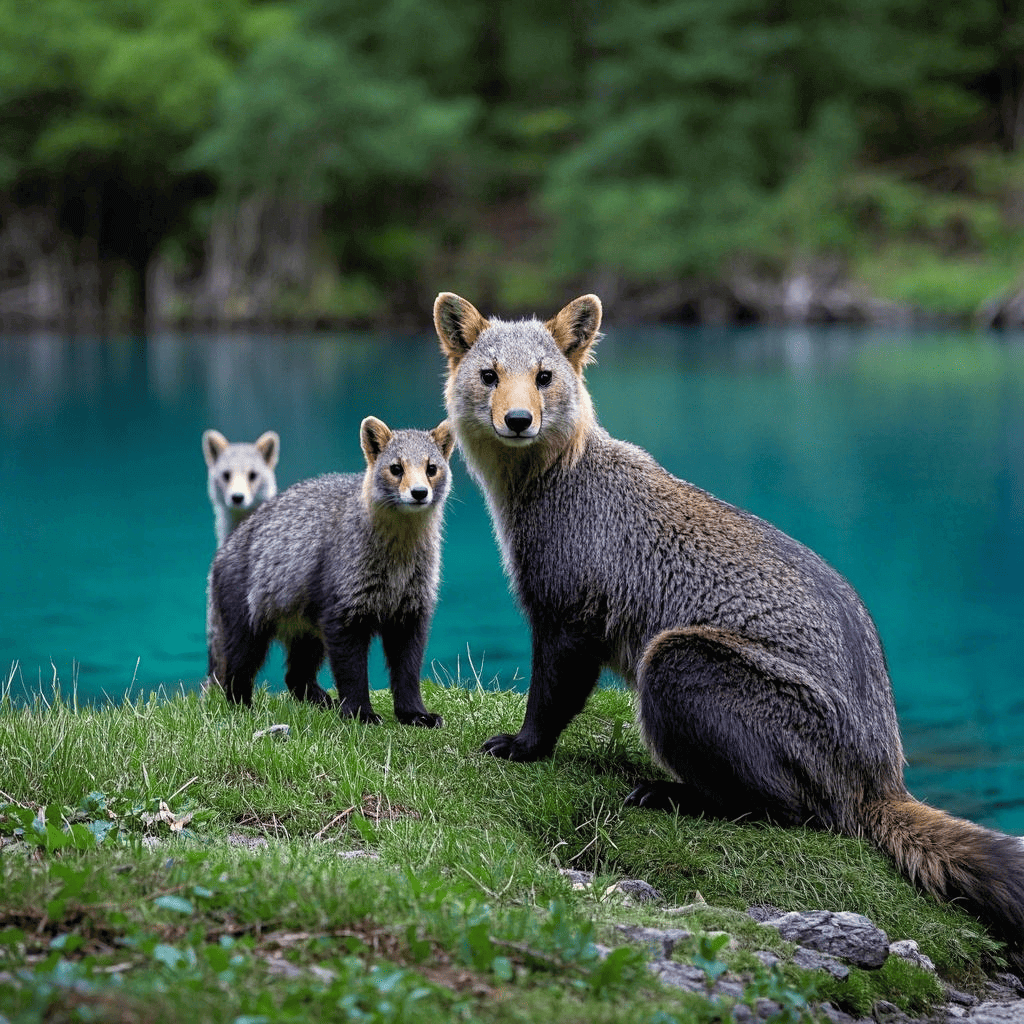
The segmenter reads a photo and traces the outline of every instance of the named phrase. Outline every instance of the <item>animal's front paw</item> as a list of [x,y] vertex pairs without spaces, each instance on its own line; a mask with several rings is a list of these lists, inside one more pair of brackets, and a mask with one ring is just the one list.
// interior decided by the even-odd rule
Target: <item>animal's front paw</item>
[[660,781],[648,781],[638,785],[628,794],[624,801],[624,806],[634,806],[649,809],[672,811],[684,810],[685,806],[691,802],[687,789],[679,783]]
[[485,741],[481,748],[481,752],[513,761],[526,762],[539,760],[547,756],[547,752],[537,750],[526,745],[517,735],[503,734],[498,734]]
[[441,715],[427,711],[419,712],[409,712],[405,713],[396,711],[396,718],[402,724],[416,726],[426,728],[439,728],[443,726],[443,719]]
[[343,704],[339,708],[340,717],[344,719],[349,718],[353,718],[365,724],[381,724],[384,719],[370,708],[359,706],[353,709],[351,709]]

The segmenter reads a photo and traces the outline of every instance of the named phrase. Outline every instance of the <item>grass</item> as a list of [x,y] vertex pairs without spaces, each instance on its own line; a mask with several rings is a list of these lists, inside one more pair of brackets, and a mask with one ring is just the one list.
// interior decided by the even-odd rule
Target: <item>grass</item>
[[[910,1011],[923,1010],[941,995],[934,978],[893,958],[878,972],[854,970],[847,982],[822,982],[791,966],[769,974],[751,954],[761,948],[784,954],[792,947],[741,913],[751,902],[866,913],[894,939],[914,936],[950,982],[967,988],[982,983],[979,965],[997,966],[997,948],[971,918],[918,893],[879,854],[860,841],[802,830],[691,819],[621,807],[625,794],[650,771],[625,691],[601,690],[566,733],[549,763],[514,765],[476,752],[487,735],[519,727],[524,696],[456,685],[425,684],[425,703],[445,716],[443,730],[402,728],[388,713],[382,726],[360,726],[260,690],[251,711],[228,707],[220,696],[179,695],[81,709],[58,697],[25,708],[0,695],[0,1020],[217,1021],[310,1020],[622,1021],[650,1024],[729,1019],[717,1000],[664,988],[647,973],[643,951],[623,944],[617,923],[686,928],[695,934],[673,954],[713,975],[726,967],[744,980],[748,999],[772,993],[791,1020],[801,1016],[806,998],[827,999],[858,1015],[882,997]],[[605,893],[620,878],[644,878],[661,891],[664,903],[634,906]],[[596,872],[594,886],[575,890],[559,867]],[[288,722],[290,740],[252,739],[256,729]],[[710,937],[720,930],[733,936],[727,950]],[[375,704],[384,712],[390,695],[378,692]],[[601,959],[596,943],[617,950]]]

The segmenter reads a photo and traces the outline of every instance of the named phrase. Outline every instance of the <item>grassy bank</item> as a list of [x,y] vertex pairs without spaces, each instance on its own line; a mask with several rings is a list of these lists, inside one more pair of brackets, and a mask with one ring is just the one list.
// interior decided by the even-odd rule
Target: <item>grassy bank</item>
[[[624,691],[601,690],[565,735],[552,762],[514,765],[476,753],[484,737],[519,727],[524,697],[472,687],[427,685],[425,703],[446,718],[439,732],[401,727],[390,717],[388,693],[375,695],[384,726],[362,727],[260,691],[252,711],[229,708],[220,697],[181,696],[95,709],[56,699],[26,709],[0,697],[0,1021],[99,1019],[111,1021],[415,1020],[680,1022],[719,1019],[724,1011],[706,998],[663,988],[646,973],[644,954],[632,946],[601,960],[594,946],[624,947],[617,923],[687,928],[695,934],[673,954],[714,974],[725,964],[748,980],[748,997],[771,991],[796,1018],[804,997],[826,999],[861,1014],[879,997],[918,1012],[940,995],[932,977],[893,958],[879,972],[854,969],[848,982],[826,982],[791,967],[770,975],[750,952],[792,948],[740,912],[749,904],[859,911],[897,938],[915,937],[943,976],[961,988],[978,984],[996,949],[970,917],[916,893],[865,843],[806,831],[695,820],[622,807],[623,796],[650,771]],[[620,878],[643,878],[659,889],[664,901],[635,907],[605,890]],[[594,886],[574,889],[560,867],[596,872]],[[274,722],[290,725],[290,739],[252,738]],[[726,949],[706,936],[721,929],[734,937]]]

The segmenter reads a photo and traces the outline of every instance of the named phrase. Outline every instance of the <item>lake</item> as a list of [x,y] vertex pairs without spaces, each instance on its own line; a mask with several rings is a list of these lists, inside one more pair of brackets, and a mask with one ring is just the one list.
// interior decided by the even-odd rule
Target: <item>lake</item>
[[[1024,833],[1024,698],[1019,635],[1024,618],[1024,338],[946,333],[865,332],[846,329],[617,329],[611,324],[588,374],[599,419],[610,432],[645,447],[672,472],[770,520],[823,555],[853,583],[871,609],[886,647],[906,746],[909,787],[921,799],[1004,830]],[[370,413],[395,426],[432,427],[443,418],[443,361],[433,335],[205,336],[166,333],[147,338],[71,339],[52,334],[0,337],[0,665],[15,699],[51,691],[54,679],[81,700],[121,699],[129,692],[198,687],[205,671],[204,586],[215,542],[200,440],[203,429],[214,426],[233,440],[251,440],[268,428],[281,434],[280,486],[325,471],[360,471],[359,422]],[[482,500],[459,463],[447,514],[444,580],[424,673],[503,687],[524,687],[529,677],[529,634],[507,590]],[[283,690],[280,654],[275,653],[260,677]],[[372,660],[374,686],[387,685],[378,649]]]

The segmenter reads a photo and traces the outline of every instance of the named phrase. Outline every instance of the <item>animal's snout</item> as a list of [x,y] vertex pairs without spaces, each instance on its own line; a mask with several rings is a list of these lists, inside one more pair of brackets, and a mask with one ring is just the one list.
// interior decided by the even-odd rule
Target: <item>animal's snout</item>
[[420,485],[421,486],[415,486],[410,489],[410,494],[414,501],[419,502],[424,502],[428,498],[429,492],[428,487]]
[[238,506],[242,505],[245,499],[245,495],[239,492],[235,492],[230,495],[230,499],[232,504]]
[[520,408],[509,409],[504,416],[504,421],[509,430],[519,435],[533,424],[533,415],[529,410]]

